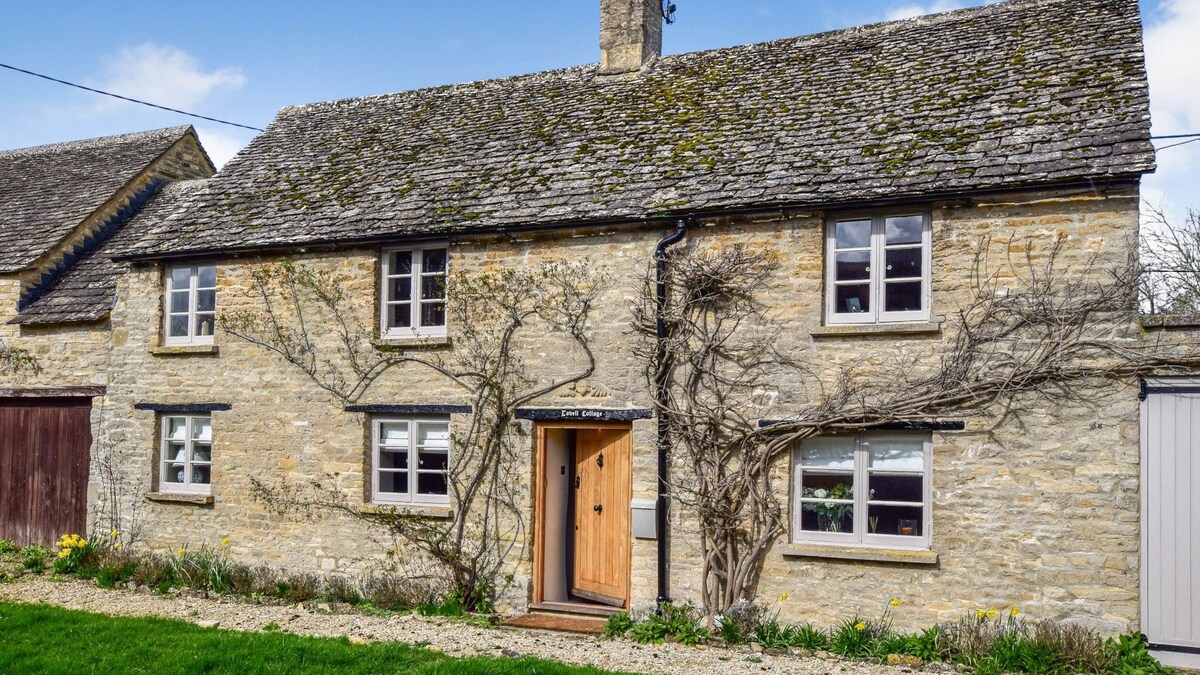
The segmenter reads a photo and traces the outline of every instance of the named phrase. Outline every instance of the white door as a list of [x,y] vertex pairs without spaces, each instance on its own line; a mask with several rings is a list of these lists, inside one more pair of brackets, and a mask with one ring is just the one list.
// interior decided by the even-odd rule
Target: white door
[[1200,531],[1200,427],[1200,379],[1163,378],[1147,381],[1142,409],[1142,552],[1142,628],[1159,659],[1182,666],[1200,664]]

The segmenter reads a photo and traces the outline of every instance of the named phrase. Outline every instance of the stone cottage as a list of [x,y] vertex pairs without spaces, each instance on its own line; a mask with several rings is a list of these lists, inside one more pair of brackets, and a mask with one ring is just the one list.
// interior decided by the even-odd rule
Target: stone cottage
[[51,543],[64,531],[83,529],[87,511],[88,453],[103,404],[111,342],[108,314],[114,302],[112,259],[102,253],[107,241],[165,185],[174,180],[209,177],[216,171],[190,126],[0,152],[0,323],[0,352],[23,355],[26,367],[0,368],[0,538]]
[[[261,272],[283,262],[337,276],[376,350],[430,360],[453,358],[467,328],[447,314],[447,280],[460,273],[530,270],[547,263],[587,264],[600,278],[587,326],[595,372],[523,406],[510,441],[522,450],[507,471],[521,479],[520,515],[499,600],[509,609],[596,613],[699,597],[699,535],[687,508],[659,509],[656,397],[637,352],[631,317],[660,244],[708,251],[741,244],[777,259],[765,300],[768,312],[786,326],[775,347],[827,367],[818,380],[853,362],[886,372],[954,338],[945,319],[969,300],[975,255],[982,241],[1021,241],[1035,251],[1058,244],[1068,269],[1118,269],[1138,237],[1139,177],[1155,168],[1136,0],[1025,0],[754,45],[662,57],[662,11],[657,0],[601,0],[601,64],[523,76],[287,108],[216,176],[163,189],[111,245],[116,288],[100,441],[122,452],[124,473],[137,479],[146,542],[162,550],[229,539],[234,557],[289,568],[355,573],[414,555],[377,527],[345,513],[307,520],[268,508],[255,485],[333,484],[358,510],[399,509],[421,518],[446,519],[456,511],[446,480],[457,450],[452,438],[474,414],[469,395],[415,360],[388,369],[351,401],[332,393],[276,351],[222,329],[224,316],[262,316]],[[1145,571],[1138,389],[1117,383],[1088,405],[1039,398],[1021,419],[937,420],[815,439],[798,446],[771,474],[790,526],[763,558],[757,598],[769,603],[788,593],[781,618],[828,623],[855,612],[873,616],[894,596],[906,603],[895,619],[906,627],[953,619],[978,607],[1017,607],[1031,616],[1082,620],[1114,632],[1140,627],[1164,599]],[[559,332],[524,345],[524,364],[536,382],[555,382],[581,372],[587,357]],[[774,383],[760,419],[783,420],[814,401],[818,389],[786,377]],[[109,302],[76,295],[60,301],[84,313]],[[1199,637],[1161,633],[1182,645]]]

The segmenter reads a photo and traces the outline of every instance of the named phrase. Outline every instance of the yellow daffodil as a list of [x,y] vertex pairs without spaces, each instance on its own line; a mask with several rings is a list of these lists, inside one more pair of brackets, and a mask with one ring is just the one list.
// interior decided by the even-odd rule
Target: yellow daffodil
[[222,546],[228,546],[230,542],[230,540],[228,537],[224,537],[220,542]]
[[118,530],[115,529],[111,531],[110,536],[112,538],[116,538],[118,535]]
[[59,558],[64,558],[70,555],[70,550],[65,548],[61,550],[60,551],[58,555]]
[[781,600],[779,601],[787,601],[789,596],[788,593],[784,592],[786,593],[781,594],[779,599]]
[[898,597],[894,597],[890,602],[890,606],[894,608],[899,606],[901,603],[900,599]]
[[180,548],[176,551],[177,555],[181,557],[185,555],[186,551],[186,549],[184,548]]
[[985,616],[985,611],[981,609],[977,609],[975,613],[977,619],[982,620]]
[[1014,607],[1010,610],[1010,617],[1014,617],[1018,616],[1020,612],[1018,608]]
[[986,613],[987,616],[990,620],[990,618],[994,618],[997,614],[997,610],[994,608],[989,608]]
[[861,632],[866,630],[866,623],[861,621],[855,625],[855,629]]
[[117,550],[121,549],[122,544],[119,542],[114,545],[114,549]]

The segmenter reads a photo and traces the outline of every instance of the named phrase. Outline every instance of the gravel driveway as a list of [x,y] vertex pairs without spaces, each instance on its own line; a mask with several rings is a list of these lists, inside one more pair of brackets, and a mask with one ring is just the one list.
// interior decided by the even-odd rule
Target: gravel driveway
[[682,673],[746,674],[758,672],[819,674],[836,673],[905,673],[913,669],[785,655],[753,654],[749,649],[691,648],[675,645],[639,645],[632,642],[510,628],[484,628],[442,618],[404,615],[382,617],[353,614],[335,614],[297,607],[248,604],[228,598],[175,597],[97,588],[92,583],[75,580],[51,581],[44,577],[26,576],[11,583],[0,584],[0,599],[17,602],[40,603],[109,615],[164,617],[240,631],[258,631],[274,621],[284,631],[301,635],[333,637],[345,636],[354,641],[394,641],[423,645],[451,656],[497,655],[515,652],[578,665],[590,665],[606,669],[676,675]]

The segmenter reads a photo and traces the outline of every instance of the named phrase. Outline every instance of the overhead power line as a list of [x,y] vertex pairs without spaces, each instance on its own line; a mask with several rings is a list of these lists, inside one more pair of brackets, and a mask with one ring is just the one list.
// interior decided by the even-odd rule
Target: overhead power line
[[1189,140],[1184,141],[1161,147],[1156,149],[1156,152],[1160,152],[1166,149],[1177,147],[1200,141],[1200,135],[1196,135]]
[[101,90],[67,81],[6,64],[0,62],[0,68],[3,68],[83,90],[138,104],[199,119],[235,127],[258,131],[263,131],[263,129],[251,126],[197,114]]

